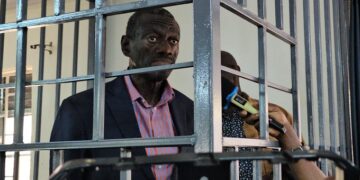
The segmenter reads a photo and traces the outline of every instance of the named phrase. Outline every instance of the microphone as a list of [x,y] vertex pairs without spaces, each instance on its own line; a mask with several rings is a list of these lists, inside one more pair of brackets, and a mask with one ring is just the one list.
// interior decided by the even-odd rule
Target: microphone
[[[252,114],[254,114],[258,113],[258,110],[251,105],[247,100],[247,99],[238,94],[239,89],[238,87],[233,85],[230,81],[225,78],[222,77],[222,101],[223,109],[226,110],[228,109],[230,105],[233,105],[248,112]],[[286,133],[286,128],[280,123],[273,119],[269,118],[269,126],[277,130],[282,133]]]

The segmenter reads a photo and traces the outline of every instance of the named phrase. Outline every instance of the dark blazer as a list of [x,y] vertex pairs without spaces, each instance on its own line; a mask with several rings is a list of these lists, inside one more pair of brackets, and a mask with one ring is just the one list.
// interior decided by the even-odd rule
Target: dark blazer
[[[91,89],[65,99],[59,109],[52,131],[50,141],[88,140],[92,138],[93,104],[93,90]],[[139,138],[141,136],[135,116],[132,103],[123,79],[124,78],[120,77],[106,84],[105,101],[105,116],[104,135],[105,139],[132,138]],[[169,105],[177,135],[189,135],[193,134],[193,102],[187,97],[175,89],[175,96]],[[113,157],[118,157],[120,153],[119,148],[110,148],[106,149],[67,150],[66,149],[64,156],[65,161],[73,159],[84,158]],[[119,179],[119,172],[106,168],[98,172],[94,171],[86,171],[83,173],[75,172],[69,175],[69,179]],[[132,171],[132,179],[140,180],[145,179],[154,179],[149,165]],[[144,148],[132,148],[132,156],[146,155]]]

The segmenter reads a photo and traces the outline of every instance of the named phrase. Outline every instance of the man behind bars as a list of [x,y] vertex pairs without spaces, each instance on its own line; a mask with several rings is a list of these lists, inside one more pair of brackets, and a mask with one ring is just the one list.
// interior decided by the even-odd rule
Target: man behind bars
[[[171,137],[179,135],[193,135],[193,102],[187,97],[170,86],[167,79],[172,70],[160,71],[119,77],[106,84],[105,101],[105,114],[104,135],[105,139],[134,138],[163,137]],[[122,53],[130,59],[128,69],[142,68],[159,65],[174,64],[179,50],[180,30],[178,24],[171,13],[163,8],[138,11],[133,14],[128,21],[126,33],[121,40]],[[58,112],[52,131],[50,141],[92,140],[93,118],[93,88],[70,97],[64,100]],[[151,165],[133,170],[131,179],[168,179],[175,175],[173,165]],[[65,150],[64,155],[64,161],[81,158],[119,157],[120,153],[119,148],[109,148],[107,149],[95,149]],[[99,171],[79,171],[69,174],[68,179],[119,179],[119,171],[103,168]],[[131,148],[132,156],[167,154],[173,154],[186,151],[185,148],[171,147],[164,147],[160,148]]]

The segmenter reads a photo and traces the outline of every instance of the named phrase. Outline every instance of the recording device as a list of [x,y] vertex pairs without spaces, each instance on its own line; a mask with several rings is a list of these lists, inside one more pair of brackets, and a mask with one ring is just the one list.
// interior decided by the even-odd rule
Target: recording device
[[[231,104],[252,114],[254,114],[258,113],[258,110],[251,105],[247,100],[247,99],[238,94],[239,89],[236,85],[234,88],[234,85],[226,79],[222,77],[222,95],[223,93],[222,99],[222,103],[224,110],[227,110]],[[280,123],[270,118],[269,119],[269,126],[275,129],[284,134],[286,132],[286,128]]]

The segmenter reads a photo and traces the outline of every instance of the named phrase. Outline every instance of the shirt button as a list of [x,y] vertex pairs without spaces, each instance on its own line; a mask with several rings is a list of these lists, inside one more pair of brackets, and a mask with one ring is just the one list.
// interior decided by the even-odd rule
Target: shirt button
[[158,165],[157,168],[158,169],[162,169],[164,167],[162,165]]

